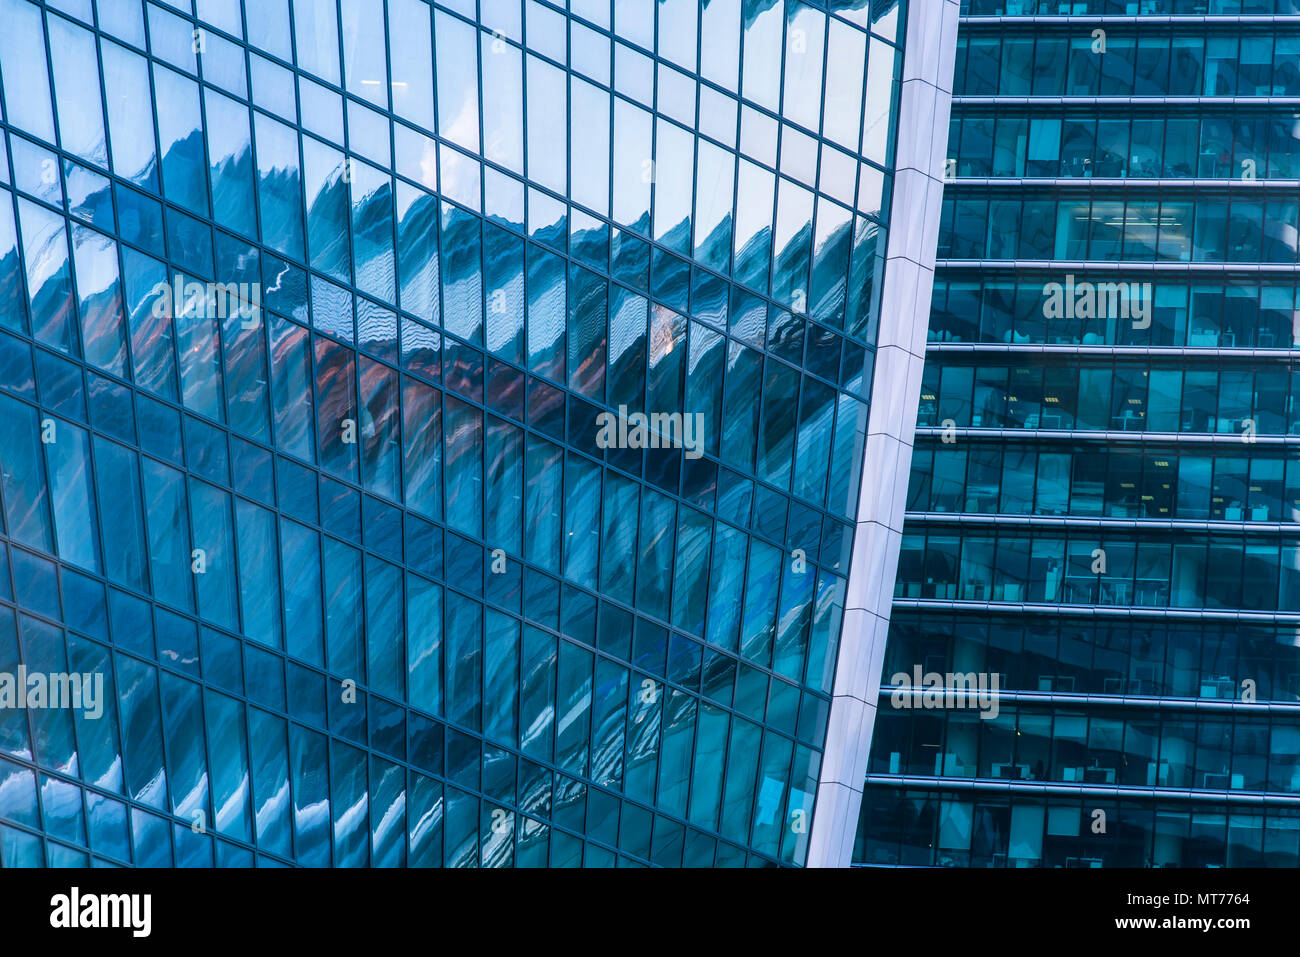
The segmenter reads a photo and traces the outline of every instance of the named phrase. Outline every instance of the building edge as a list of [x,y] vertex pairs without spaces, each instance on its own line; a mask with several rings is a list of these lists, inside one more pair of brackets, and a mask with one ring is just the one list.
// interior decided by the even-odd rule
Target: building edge
[[900,547],[931,300],[939,228],[958,27],[959,0],[910,0],[907,8],[894,163],[895,172],[879,310],[879,334],[863,450],[855,531],[831,704],[806,861],[807,867],[846,867],[851,864],[875,716]]

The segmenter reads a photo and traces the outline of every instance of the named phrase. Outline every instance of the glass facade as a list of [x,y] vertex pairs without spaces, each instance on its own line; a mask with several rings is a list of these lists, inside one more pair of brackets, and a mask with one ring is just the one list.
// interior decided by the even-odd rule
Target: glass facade
[[[1300,420],[1297,414],[1297,157],[1300,153],[1300,27],[1291,4],[1183,0],[1065,3],[970,0],[962,5],[935,289],[894,608],[855,857],[858,863],[972,866],[1298,866],[1300,859]],[[997,711],[891,708],[892,675],[923,673],[993,675],[1002,689]]]
[[[102,680],[101,715],[88,707],[0,707],[0,865],[757,866],[804,863],[833,690],[873,378],[906,23],[898,0],[525,0],[0,0],[0,671]],[[601,441],[600,414],[698,417],[697,445]],[[1273,468],[1269,494],[1285,494],[1284,446],[1268,459],[1222,459],[1225,472]]]

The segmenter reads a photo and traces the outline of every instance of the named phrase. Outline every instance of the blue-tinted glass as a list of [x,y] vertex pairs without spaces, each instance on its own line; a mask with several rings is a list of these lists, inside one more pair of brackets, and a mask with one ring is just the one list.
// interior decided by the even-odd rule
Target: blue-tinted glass
[[[853,4],[582,0],[574,3],[285,0],[136,3],[0,0],[4,144],[0,197],[0,463],[0,661],[104,676],[102,719],[60,708],[1,728],[0,863],[220,866],[615,866],[804,863],[831,707],[860,479],[887,484],[864,449],[884,262],[901,27],[897,15]],[[1286,243],[1247,235],[1290,214],[1255,198],[1215,240],[1178,235],[1158,205],[1134,214],[1151,257],[1231,247],[1233,261],[1286,260]],[[1275,522],[1293,498],[1283,455],[1258,468],[1211,463],[1202,483],[1226,522],[1261,508]],[[1189,381],[1189,422],[1240,422],[1268,404],[1285,409],[1291,380],[1228,378]],[[1273,559],[1254,542],[1231,574],[1218,538],[1195,565],[1220,602]],[[982,566],[993,589],[1043,558],[993,541]],[[1258,43],[1236,64],[1216,54],[1212,80],[1263,91]],[[1124,407],[1098,380],[1079,389],[1098,428]],[[1064,509],[1124,482],[1065,473]],[[1112,589],[1122,597],[1121,569],[1163,568],[1154,552],[1116,549]],[[1126,253],[1111,216],[1078,240]],[[1219,327],[1249,330],[1254,314],[1234,299]],[[1049,404],[1017,378],[1017,403]],[[1005,380],[972,371],[971,389]],[[1267,783],[1269,763],[1240,773]]]

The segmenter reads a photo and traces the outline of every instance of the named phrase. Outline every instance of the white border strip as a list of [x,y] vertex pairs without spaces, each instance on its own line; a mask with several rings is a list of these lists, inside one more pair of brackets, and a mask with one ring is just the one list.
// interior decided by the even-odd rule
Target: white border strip
[[935,264],[954,70],[959,0],[909,0],[897,126],[894,185],[879,315],[879,331],[853,548],[831,706],[806,867],[845,867],[851,864],[876,709],[904,517]]

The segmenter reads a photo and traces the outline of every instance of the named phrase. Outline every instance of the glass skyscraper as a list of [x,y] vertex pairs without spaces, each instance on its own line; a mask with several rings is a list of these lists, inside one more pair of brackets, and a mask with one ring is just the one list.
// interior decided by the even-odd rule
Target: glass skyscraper
[[[853,844],[899,545],[938,226],[957,6],[932,0],[444,0],[0,0],[0,865],[752,866],[848,863]],[[1282,467],[1276,425],[1260,421],[1261,443],[1220,467]],[[969,203],[986,203],[995,185],[960,187],[943,257],[982,259],[951,249]],[[1242,362],[1212,353],[1208,375],[1239,376]],[[946,271],[943,304],[956,302],[959,273]],[[1259,217],[1265,190],[1242,191]],[[1275,528],[1249,538],[1278,548]],[[932,627],[919,606],[908,628]]]
[[[893,617],[854,862],[970,866],[1220,866],[1300,864],[1300,503],[1297,235],[1300,170],[1300,20],[1287,0],[970,1],[962,6],[933,308]],[[998,710],[892,708],[894,674],[989,674],[1002,688]]]

